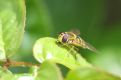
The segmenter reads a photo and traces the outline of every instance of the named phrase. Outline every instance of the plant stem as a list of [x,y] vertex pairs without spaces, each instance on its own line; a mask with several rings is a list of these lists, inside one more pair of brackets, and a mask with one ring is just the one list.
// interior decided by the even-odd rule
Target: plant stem
[[23,62],[19,61],[20,62],[14,61],[10,61],[12,60],[7,59],[6,63],[5,61],[3,65],[4,68],[13,67],[21,66],[22,67],[28,67],[35,66],[39,66],[41,64],[35,64],[27,62]]

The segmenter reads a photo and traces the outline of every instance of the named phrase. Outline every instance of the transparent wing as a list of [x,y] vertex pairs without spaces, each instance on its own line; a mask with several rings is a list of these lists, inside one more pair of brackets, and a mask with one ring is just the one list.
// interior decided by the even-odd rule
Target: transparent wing
[[77,29],[73,29],[69,31],[77,35],[80,35],[80,31]]
[[85,43],[85,48],[97,53],[98,53],[97,49],[90,44],[89,43]]
[[88,49],[94,52],[98,53],[97,49],[90,44],[86,42],[80,37],[80,38],[82,45],[83,48]]

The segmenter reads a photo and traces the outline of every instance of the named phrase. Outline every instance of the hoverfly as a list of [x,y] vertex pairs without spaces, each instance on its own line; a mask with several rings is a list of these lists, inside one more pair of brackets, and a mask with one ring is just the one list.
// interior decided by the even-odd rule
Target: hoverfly
[[79,32],[78,34],[76,30],[76,32],[72,31],[68,32],[63,32],[59,34],[58,38],[58,42],[62,43],[63,44],[75,46],[81,47],[85,49],[88,49],[92,51],[97,52],[97,51],[93,46],[86,42],[80,37],[79,36]]

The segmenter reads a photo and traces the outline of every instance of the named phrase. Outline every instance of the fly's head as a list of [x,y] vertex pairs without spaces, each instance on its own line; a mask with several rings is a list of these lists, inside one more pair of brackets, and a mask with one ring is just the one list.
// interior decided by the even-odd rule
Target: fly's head
[[60,33],[58,37],[58,41],[62,43],[66,43],[68,41],[69,35],[65,32],[61,32],[63,33]]

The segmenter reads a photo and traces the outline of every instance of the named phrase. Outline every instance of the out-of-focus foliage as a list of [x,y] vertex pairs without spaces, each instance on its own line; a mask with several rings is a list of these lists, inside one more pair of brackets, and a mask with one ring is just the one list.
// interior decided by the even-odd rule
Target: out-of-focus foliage
[[92,68],[81,68],[74,70],[70,71],[68,75],[67,74],[67,79],[65,80],[120,80],[120,78],[115,77],[117,76],[112,76],[112,75],[100,70]]
[[21,41],[23,38],[24,29],[25,21],[25,4],[23,0],[17,0],[19,1],[14,0],[10,1],[12,0],[5,0],[3,1],[4,0],[0,1],[0,42],[1,40],[0,44],[1,42],[0,47],[0,57],[3,56],[3,57],[5,56],[4,53],[8,54],[7,55],[7,57],[8,57],[14,53],[15,53],[18,48],[20,47]]
[[45,61],[39,68],[37,75],[35,79],[37,80],[41,80],[39,79],[44,80],[48,80],[46,79],[53,80],[63,80],[61,73],[59,69],[56,65],[57,64],[50,63],[49,61]]
[[0,21],[0,59],[1,61],[6,59],[5,51],[4,46],[3,38],[2,33],[2,28],[1,19]]
[[[99,54],[89,54],[95,52],[90,52],[86,50],[79,49],[78,53],[79,53],[92,64],[98,67],[114,74],[117,76],[121,76],[121,60],[120,55],[121,57],[121,51],[120,47],[121,43],[121,4],[120,6],[121,2],[120,0],[26,0],[27,19],[24,39],[21,47],[18,51],[18,53],[13,56],[12,55],[13,59],[18,60],[27,61],[35,63],[37,63],[37,61],[33,58],[32,51],[33,46],[35,41],[40,38],[43,39],[40,37],[53,37],[57,38],[59,32],[70,31],[68,30],[74,29],[78,29],[81,33],[81,37],[88,42],[95,46],[99,52]],[[24,1],[22,0],[13,1],[7,0],[3,0],[5,1],[0,1],[0,52],[0,60],[5,59],[6,56],[5,53],[8,55],[12,53],[15,53],[20,44],[22,38],[24,26],[25,17],[25,13],[24,8],[25,10]],[[94,76],[98,71],[90,69],[82,69],[80,70],[76,69],[79,71],[71,70],[67,76],[67,80],[71,78],[72,77],[75,79],[80,79],[84,77],[85,76],[90,79],[90,75],[89,77],[88,74],[94,73]],[[16,78],[23,79],[28,79],[28,78],[33,80],[35,77],[34,78],[32,74],[23,74],[17,75],[17,74],[12,78],[18,79]],[[51,44],[50,42],[45,40],[45,43],[44,41],[40,42],[45,48],[46,44],[49,49]],[[1,74],[4,75],[8,76],[8,78],[13,76],[13,74],[9,73],[9,70],[5,75],[3,69],[0,69]],[[14,73],[22,71],[27,72],[27,70],[23,69],[18,69],[14,68],[10,70]],[[105,73],[100,73],[101,74],[96,76],[100,77],[105,76]],[[52,45],[56,47],[53,47],[58,50],[52,39]],[[50,64],[46,64],[52,66],[47,69],[51,68],[55,69],[55,65],[54,67]],[[107,79],[118,80],[112,78],[111,79],[112,75]],[[65,51],[62,47],[62,52],[66,52]],[[37,58],[35,59],[40,58],[35,55],[33,55]],[[5,79],[7,78],[2,76],[1,78]],[[37,53],[35,49],[33,53]],[[40,68],[40,70],[39,69],[41,75],[42,73]],[[60,56],[54,56],[58,58]],[[77,76],[79,75],[85,75],[83,76]],[[58,75],[54,77],[58,78]],[[48,73],[46,76],[48,77]],[[38,42],[37,44],[34,45],[38,45]],[[107,74],[106,77],[108,77]]]
[[1,76],[0,74],[0,80],[7,80],[7,79],[11,80],[12,76],[13,78],[14,76],[11,72],[0,67],[0,72]]

